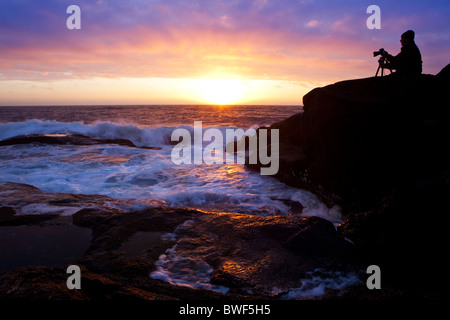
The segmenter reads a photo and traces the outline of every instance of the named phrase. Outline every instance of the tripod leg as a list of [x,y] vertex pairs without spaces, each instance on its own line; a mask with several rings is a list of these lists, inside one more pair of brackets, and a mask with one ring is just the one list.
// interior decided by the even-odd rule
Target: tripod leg
[[380,69],[380,64],[377,69],[375,77],[379,76],[378,75],[378,73]]

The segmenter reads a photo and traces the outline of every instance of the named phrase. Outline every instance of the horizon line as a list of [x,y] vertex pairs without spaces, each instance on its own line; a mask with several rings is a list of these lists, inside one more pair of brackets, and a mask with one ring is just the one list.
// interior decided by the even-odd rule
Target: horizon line
[[4,105],[0,104],[0,107],[64,107],[69,106],[82,107],[105,106],[203,106],[226,107],[234,107],[239,106],[237,107],[258,106],[278,106],[283,107],[281,106],[292,107],[303,107],[303,104],[227,104],[223,105],[217,104],[178,104],[174,103],[174,104],[165,103],[163,104],[38,104],[34,105],[30,104],[18,105]]

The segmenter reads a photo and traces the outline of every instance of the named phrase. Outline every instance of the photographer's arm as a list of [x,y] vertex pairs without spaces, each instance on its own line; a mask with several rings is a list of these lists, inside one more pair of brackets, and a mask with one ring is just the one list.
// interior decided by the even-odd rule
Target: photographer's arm
[[394,56],[388,53],[387,52],[384,56],[386,59],[388,63],[386,63],[384,67],[388,69],[395,70],[396,68],[397,61],[398,59],[398,55],[396,56]]

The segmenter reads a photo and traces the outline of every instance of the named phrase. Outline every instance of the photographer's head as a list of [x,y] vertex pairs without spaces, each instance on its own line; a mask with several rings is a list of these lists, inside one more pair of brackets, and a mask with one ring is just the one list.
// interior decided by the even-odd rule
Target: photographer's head
[[400,41],[402,46],[404,46],[410,43],[414,42],[415,34],[413,30],[409,30],[405,32],[401,35],[401,37]]

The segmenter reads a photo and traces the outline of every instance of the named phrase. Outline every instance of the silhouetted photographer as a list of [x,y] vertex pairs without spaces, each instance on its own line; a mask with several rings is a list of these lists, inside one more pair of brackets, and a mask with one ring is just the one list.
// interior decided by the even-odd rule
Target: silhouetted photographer
[[400,41],[402,46],[401,51],[397,56],[393,56],[383,49],[381,49],[378,51],[374,52],[374,56],[382,55],[379,61],[379,66],[376,75],[378,75],[378,71],[382,68],[382,76],[383,74],[383,69],[395,70],[397,75],[417,75],[422,73],[422,59],[421,54],[419,49],[415,43],[415,34],[413,30],[409,30],[402,34]]

